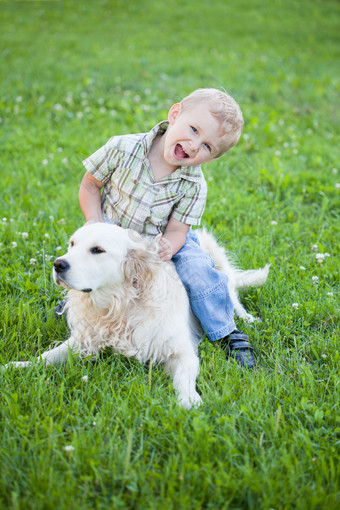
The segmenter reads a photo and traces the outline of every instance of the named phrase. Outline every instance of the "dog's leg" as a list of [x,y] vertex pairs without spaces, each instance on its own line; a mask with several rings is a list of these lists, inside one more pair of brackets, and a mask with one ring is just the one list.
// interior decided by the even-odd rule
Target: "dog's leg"
[[199,358],[193,353],[182,353],[184,354],[179,354],[171,358],[166,362],[166,367],[172,375],[173,381],[173,386],[177,393],[179,404],[186,409],[190,409],[192,407],[197,407],[203,402],[196,390],[196,381],[199,371]]
[[[60,363],[64,363],[66,361],[69,349],[74,350],[75,342],[72,337],[55,348],[47,351],[43,353],[40,357],[35,360],[40,362],[40,360],[44,361],[44,364],[47,365]],[[19,367],[26,367],[31,365],[35,362],[27,361],[22,362],[16,361],[18,362],[10,362],[1,368],[9,368],[10,366]]]
[[229,286],[228,285],[229,294],[233,304],[236,315],[245,321],[249,323],[260,322],[260,319],[255,317],[247,312],[241,303],[238,296],[237,291]]

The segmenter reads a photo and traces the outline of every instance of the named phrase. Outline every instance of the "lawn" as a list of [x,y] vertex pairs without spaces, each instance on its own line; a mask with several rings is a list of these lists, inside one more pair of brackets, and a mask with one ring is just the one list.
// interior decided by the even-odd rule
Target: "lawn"
[[197,386],[205,405],[189,412],[179,408],[169,379],[160,368],[141,364],[106,351],[94,362],[70,356],[65,366],[44,367],[40,362],[27,369],[1,371],[0,507],[14,509],[165,508],[188,509],[335,509],[340,507],[339,316],[340,151],[339,146],[339,36],[340,4],[335,0],[210,0],[192,0],[0,1],[0,178],[0,267],[1,275],[0,364],[34,357],[69,334],[64,320],[55,320],[53,309],[63,296],[51,279],[52,261],[66,250],[68,236],[84,222],[78,203],[78,191],[83,172],[82,160],[104,144],[112,135],[147,131],[165,117],[170,106],[197,87],[224,88],[237,99],[244,113],[245,127],[241,141],[228,154],[204,167],[209,192],[202,224],[213,231],[221,244],[233,252],[244,269],[272,263],[266,286],[248,291],[241,299],[249,311],[263,320],[253,326],[237,322],[251,336],[259,366],[249,373],[228,359],[219,348],[205,340],[200,346],[201,370]]

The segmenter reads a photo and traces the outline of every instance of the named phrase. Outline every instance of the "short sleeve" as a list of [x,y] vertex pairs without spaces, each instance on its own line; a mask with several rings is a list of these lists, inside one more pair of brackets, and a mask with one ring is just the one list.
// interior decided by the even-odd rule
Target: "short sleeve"
[[205,208],[207,193],[207,185],[204,177],[198,182],[192,182],[191,185],[183,197],[174,208],[171,216],[176,220],[191,225],[199,225]]
[[103,182],[107,181],[115,170],[118,164],[120,151],[119,151],[115,142],[116,137],[112,137],[104,146],[99,149],[85,160],[83,160],[83,164],[88,172],[94,176],[98,180]]

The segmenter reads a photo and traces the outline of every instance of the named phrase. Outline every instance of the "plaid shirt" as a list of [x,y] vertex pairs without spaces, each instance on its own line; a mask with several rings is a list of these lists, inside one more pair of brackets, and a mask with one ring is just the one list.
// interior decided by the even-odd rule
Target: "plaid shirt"
[[165,132],[168,125],[168,121],[163,121],[154,127],[148,134],[135,134],[113,137],[101,148],[92,155],[83,161],[86,170],[96,178],[104,183],[102,198],[102,210],[106,220],[117,225],[135,230],[141,234],[152,236],[163,233],[171,216],[178,221],[191,225],[199,225],[205,206],[207,190],[207,186],[200,166],[196,167],[181,167],[171,174],[164,177],[158,181],[155,181],[148,157],[152,143],[156,136]]

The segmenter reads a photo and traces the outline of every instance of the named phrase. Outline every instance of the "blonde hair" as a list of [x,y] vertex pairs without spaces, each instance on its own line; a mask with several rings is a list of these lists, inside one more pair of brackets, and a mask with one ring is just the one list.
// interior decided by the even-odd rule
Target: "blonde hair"
[[224,153],[237,144],[241,135],[244,123],[244,121],[240,107],[237,103],[229,94],[213,88],[202,88],[194,91],[183,99],[181,103],[184,109],[190,106],[196,105],[200,102],[205,102],[208,106],[210,112],[215,118],[221,122],[221,126],[223,141],[223,146],[217,157],[221,156]]

